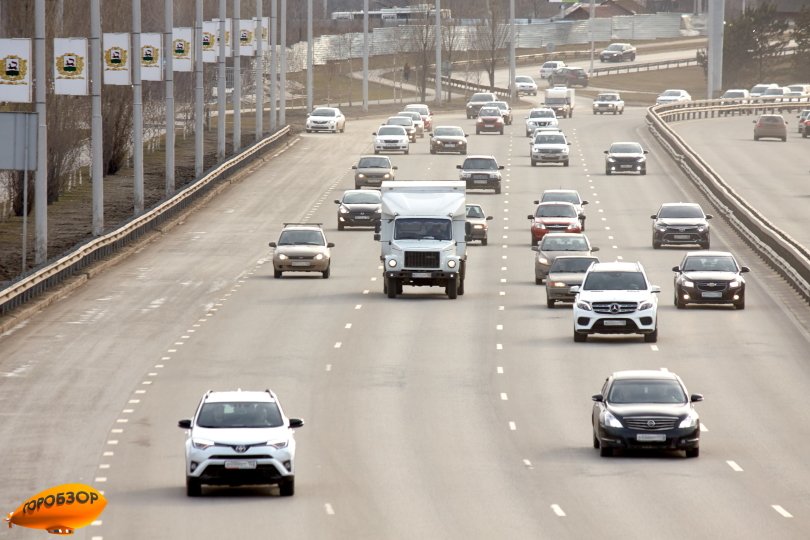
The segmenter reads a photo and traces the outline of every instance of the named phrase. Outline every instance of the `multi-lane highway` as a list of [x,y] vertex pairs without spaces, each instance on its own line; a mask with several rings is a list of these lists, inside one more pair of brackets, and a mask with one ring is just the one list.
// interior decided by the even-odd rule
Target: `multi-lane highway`
[[[805,447],[810,441],[810,413],[802,406],[810,384],[808,307],[718,217],[713,221],[712,248],[731,250],[749,267],[746,310],[700,307],[677,311],[672,304],[672,271],[686,249],[651,249],[650,216],[663,201],[697,201],[716,214],[652,139],[644,124],[645,109],[628,108],[623,116],[592,116],[584,99],[576,116],[561,123],[573,143],[571,166],[530,166],[522,120],[531,102],[524,100],[505,135],[478,135],[463,113],[437,114],[434,123],[463,125],[470,135],[470,153],[492,153],[505,167],[503,194],[469,193],[492,216],[489,246],[470,245],[465,296],[449,301],[440,288],[407,289],[397,300],[383,296],[378,247],[370,230],[337,231],[333,198],[354,185],[350,167],[369,147],[378,119],[350,120],[345,135],[308,134],[174,227],[53,306],[0,337],[0,446],[5,462],[0,501],[7,512],[44,487],[65,482],[85,482],[103,490],[109,502],[100,522],[76,533],[79,539],[261,538],[590,538],[805,538],[810,527]],[[593,337],[583,344],[572,342],[571,307],[546,308],[543,288],[535,284],[527,216],[542,189],[575,187],[589,202],[586,232],[603,260],[640,260],[661,290],[658,343],[646,345],[640,337]],[[275,389],[290,416],[305,418],[306,426],[297,431],[296,495],[286,499],[264,489],[206,489],[204,498],[186,498],[183,465],[183,434],[176,421],[190,417],[205,389]],[[701,456],[687,461],[681,454],[627,454],[604,459],[591,447],[590,399],[611,371],[630,368],[670,369],[682,376],[691,392],[703,393]],[[273,280],[268,245],[286,221],[321,221],[334,244],[331,279],[308,273]],[[793,164],[772,155],[780,149],[802,155],[795,136],[786,144],[742,141],[719,147],[743,118],[679,126],[704,146],[717,167],[745,167],[741,154],[782,173]],[[430,155],[426,138],[395,159],[399,179],[455,179],[459,155]],[[651,150],[647,176],[604,175],[603,150],[615,140],[638,140]],[[39,531],[0,529],[0,538],[33,538]]]

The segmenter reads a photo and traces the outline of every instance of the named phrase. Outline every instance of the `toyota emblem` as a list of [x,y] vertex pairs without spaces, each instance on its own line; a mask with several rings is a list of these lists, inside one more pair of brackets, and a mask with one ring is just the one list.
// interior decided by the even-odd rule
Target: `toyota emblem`
[[239,445],[233,448],[238,453],[243,453],[247,451],[248,447],[245,445]]
[[611,304],[610,308],[610,312],[613,313],[617,313],[620,311],[620,307],[619,305],[614,303],[615,304]]
[[646,424],[647,426],[647,427],[651,428],[655,427],[656,424],[654,420],[648,420]]

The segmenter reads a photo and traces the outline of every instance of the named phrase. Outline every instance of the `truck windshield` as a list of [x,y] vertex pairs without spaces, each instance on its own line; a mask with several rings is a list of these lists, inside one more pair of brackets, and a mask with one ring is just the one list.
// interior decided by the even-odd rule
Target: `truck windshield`
[[395,221],[394,232],[394,240],[452,240],[452,223],[450,219],[430,218],[400,218]]

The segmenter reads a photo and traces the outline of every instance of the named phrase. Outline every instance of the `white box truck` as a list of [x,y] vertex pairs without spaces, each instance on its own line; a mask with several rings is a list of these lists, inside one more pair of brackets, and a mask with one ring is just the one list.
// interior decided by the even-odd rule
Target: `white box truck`
[[380,227],[373,237],[381,243],[381,260],[383,264],[383,288],[389,299],[403,293],[403,285],[418,286],[442,286],[450,300],[464,294],[464,283],[466,268],[466,242],[465,238],[466,208],[465,181],[384,181],[381,186],[382,202]]
[[554,110],[558,118],[564,117],[568,118],[572,117],[575,105],[575,89],[563,86],[555,86],[546,89],[544,102],[546,107]]

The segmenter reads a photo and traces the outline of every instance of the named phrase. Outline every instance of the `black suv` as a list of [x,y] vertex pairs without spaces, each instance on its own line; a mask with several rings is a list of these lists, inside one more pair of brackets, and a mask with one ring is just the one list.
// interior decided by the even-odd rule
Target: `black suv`
[[666,244],[697,244],[704,249],[710,249],[710,227],[707,221],[713,217],[711,214],[705,214],[699,204],[693,203],[663,203],[656,214],[651,215],[652,223],[652,245],[655,250]]
[[627,60],[632,61],[636,59],[636,48],[630,44],[626,43],[612,43],[599,54],[601,62],[612,61],[617,61],[619,62]]
[[549,86],[562,85],[569,87],[577,85],[584,87],[588,87],[588,73],[582,68],[565,67],[555,70],[549,77]]
[[497,96],[494,93],[484,92],[473,94],[466,105],[466,115],[467,119],[475,118],[478,114],[482,106],[487,103],[498,100]]

